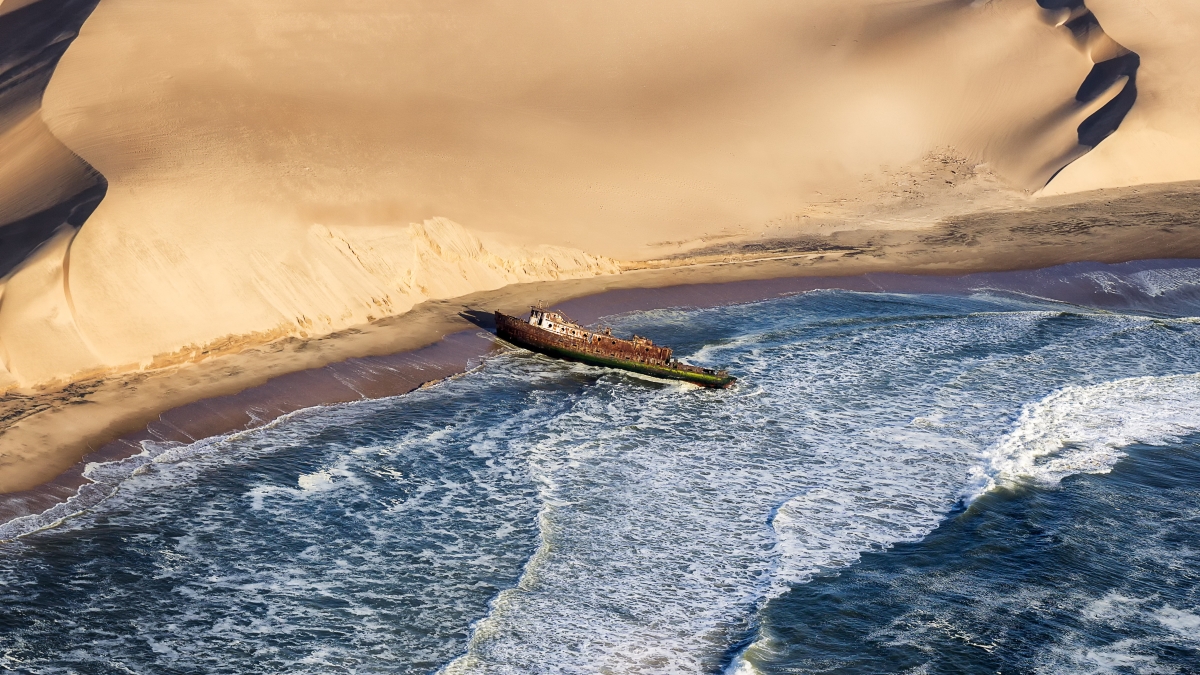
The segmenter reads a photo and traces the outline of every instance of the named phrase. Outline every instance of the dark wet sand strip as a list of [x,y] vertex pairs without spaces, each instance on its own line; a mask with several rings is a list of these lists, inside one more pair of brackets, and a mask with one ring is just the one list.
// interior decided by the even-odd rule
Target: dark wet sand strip
[[[0,523],[43,512],[67,500],[90,482],[82,473],[89,462],[112,462],[141,453],[145,441],[188,444],[202,439],[262,426],[284,415],[310,407],[395,396],[466,371],[504,348],[490,336],[490,309],[480,308],[466,312],[479,327],[451,333],[432,345],[385,355],[351,358],[317,368],[288,373],[233,394],[204,399],[169,410],[143,428],[105,444],[50,481],[32,489],[0,495]],[[683,285],[660,288],[617,289],[555,303],[572,317],[586,324],[619,313],[675,307],[703,308],[757,301],[819,289],[956,294],[987,290],[1025,294],[1083,306],[1154,313],[1166,309],[1156,307],[1154,294],[1114,292],[1113,284],[1103,282],[1107,275],[1120,278],[1139,271],[1200,266],[1200,260],[1134,262],[1116,265],[1078,263],[1043,270],[985,273],[946,277],[893,274],[871,274],[853,277],[799,277]]]

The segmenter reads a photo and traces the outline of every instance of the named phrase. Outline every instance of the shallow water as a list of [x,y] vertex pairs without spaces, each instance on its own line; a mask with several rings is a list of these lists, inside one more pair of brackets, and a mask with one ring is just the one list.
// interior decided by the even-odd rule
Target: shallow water
[[1199,550],[1200,323],[1187,318],[1200,285],[1200,270],[1174,267],[1099,277],[1125,305],[1117,311],[1096,310],[996,290],[950,295],[818,291],[737,306],[630,313],[610,321],[620,331],[649,335],[698,363],[727,365],[741,380],[732,391],[706,391],[510,352],[465,375],[404,397],[304,410],[261,429],[184,446],[148,446],[135,475],[120,478],[117,494],[54,528],[0,544],[0,666],[17,672],[610,673],[827,672],[1195,672],[1200,624],[1194,549]]

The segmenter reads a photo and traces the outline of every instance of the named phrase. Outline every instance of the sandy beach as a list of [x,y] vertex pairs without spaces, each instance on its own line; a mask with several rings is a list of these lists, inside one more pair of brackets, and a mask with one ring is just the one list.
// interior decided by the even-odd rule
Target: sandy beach
[[[585,3],[567,10],[533,2],[516,9],[372,0],[353,6],[275,0],[250,8],[222,0],[177,6],[143,0],[0,3],[0,25],[24,37],[8,43],[0,117],[0,234],[7,238],[0,302],[0,493],[17,493],[53,480],[89,454],[156,424],[163,437],[193,439],[258,423],[298,407],[403,391],[462,369],[478,348],[448,348],[425,375],[410,363],[371,362],[395,375],[395,383],[362,389],[337,384],[365,358],[401,358],[471,327],[463,312],[512,311],[625,289],[776,279],[850,279],[873,273],[941,275],[1037,268],[1075,261],[1200,258],[1200,131],[1187,110],[1200,89],[1190,78],[1187,31],[1160,31],[1166,21],[1185,26],[1195,10],[1168,0],[1151,13],[1107,2],[892,3],[876,0],[798,6],[766,0],[732,13],[723,3],[664,5]],[[221,414],[191,414],[197,404],[250,391],[259,403],[233,402]],[[322,385],[267,385],[279,377],[330,370]]]
[[[720,283],[752,280],[810,279],[813,287],[862,287],[862,274],[885,273],[947,275],[1040,268],[1077,261],[1115,262],[1165,258],[1200,258],[1200,183],[1112,190],[1055,199],[1053,204],[1014,211],[993,211],[962,217],[931,227],[905,231],[840,231],[825,239],[779,240],[727,243],[672,258],[628,263],[620,274],[564,281],[518,284],[448,300],[426,301],[408,312],[314,339],[292,337],[211,345],[158,368],[100,376],[57,387],[11,392],[5,397],[0,442],[0,492],[22,492],[57,478],[91,452],[128,452],[138,440],[137,432],[159,422],[153,433],[157,439],[187,441],[262,424],[279,415],[309,406],[397,394],[461,371],[491,346],[486,340],[451,347],[412,363],[374,363],[365,377],[356,359],[413,353],[461,331],[481,332],[470,321],[470,313],[523,312],[534,302],[556,304],[622,289],[677,288],[661,294],[653,306],[698,305],[696,296],[685,291],[688,284],[704,284],[709,304],[766,298],[777,292],[767,283],[756,290],[722,293]],[[318,373],[310,380],[281,381],[243,399],[233,396],[292,373]],[[640,308],[619,303],[581,314],[587,318]],[[185,409],[190,404],[228,397],[213,410]],[[111,441],[129,435],[123,448],[110,446]],[[165,412],[184,409],[173,418]]]
[[[0,0],[0,672],[464,673],[1189,672],[1200,659],[1200,511],[1200,67],[1200,3],[1191,0],[535,0]],[[590,329],[651,340],[684,362],[729,373],[714,389],[527,352],[495,336],[496,310],[523,317],[532,305],[556,309]]]

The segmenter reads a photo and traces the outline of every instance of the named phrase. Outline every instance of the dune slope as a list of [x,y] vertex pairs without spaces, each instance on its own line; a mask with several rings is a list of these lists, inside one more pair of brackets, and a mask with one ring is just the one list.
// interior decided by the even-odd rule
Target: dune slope
[[38,114],[43,94],[57,64],[98,0],[72,0],[40,2],[6,0],[0,4],[0,278],[10,273],[60,228],[79,228],[104,194],[105,182],[101,176],[51,134]]
[[1048,189],[1050,193],[1067,193],[1090,189],[1190,180],[1200,175],[1200,128],[1195,111],[1200,110],[1200,52],[1196,46],[1200,41],[1200,4],[1186,0],[1088,0],[1088,5],[1114,39],[1140,55],[1141,65],[1137,73],[1137,102],[1121,125],[1120,131],[1079,161],[1066,168]]
[[[318,334],[407,310],[414,303],[520,281],[615,273],[615,260],[662,259],[722,242],[760,238],[795,239],[850,229],[914,229],[978,209],[1022,206],[1051,178],[1074,191],[1120,182],[1105,154],[1147,110],[1178,110],[1162,98],[1166,72],[1181,75],[1182,48],[1158,49],[1148,19],[1115,3],[1048,0],[815,0],[811,2],[694,0],[512,3],[416,0],[192,0],[102,0],[59,65],[45,96],[41,121],[26,114],[11,142],[40,157],[60,156],[60,191],[38,188],[46,203],[9,208],[15,219],[52,206],[73,223],[93,207],[104,176],[109,191],[84,227],[40,231],[42,245],[9,274],[0,303],[1,385],[30,385],[104,369],[138,367],[193,357],[214,342]],[[27,7],[85,7],[81,0],[42,0]],[[83,195],[79,204],[63,208],[67,194]],[[1171,179],[1194,177],[1185,165]]]

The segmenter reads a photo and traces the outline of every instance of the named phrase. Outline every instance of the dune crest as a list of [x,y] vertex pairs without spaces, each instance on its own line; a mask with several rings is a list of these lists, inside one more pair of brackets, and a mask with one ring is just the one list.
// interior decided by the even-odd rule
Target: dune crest
[[98,173],[50,132],[39,114],[43,93],[60,59],[98,0],[63,0],[54,2],[21,0],[4,0],[0,5],[0,278],[6,276],[31,254],[54,237],[61,226],[80,227],[104,195],[106,183]]
[[1191,180],[1200,175],[1200,125],[1195,114],[1200,107],[1200,57],[1196,47],[1200,40],[1200,4],[1186,0],[1087,0],[1087,4],[1114,40],[1140,55],[1140,66],[1137,71],[1137,101],[1121,124],[1120,132],[1112,135],[1094,150],[1064,169],[1046,190],[1047,194],[1062,194],[1093,189]]

